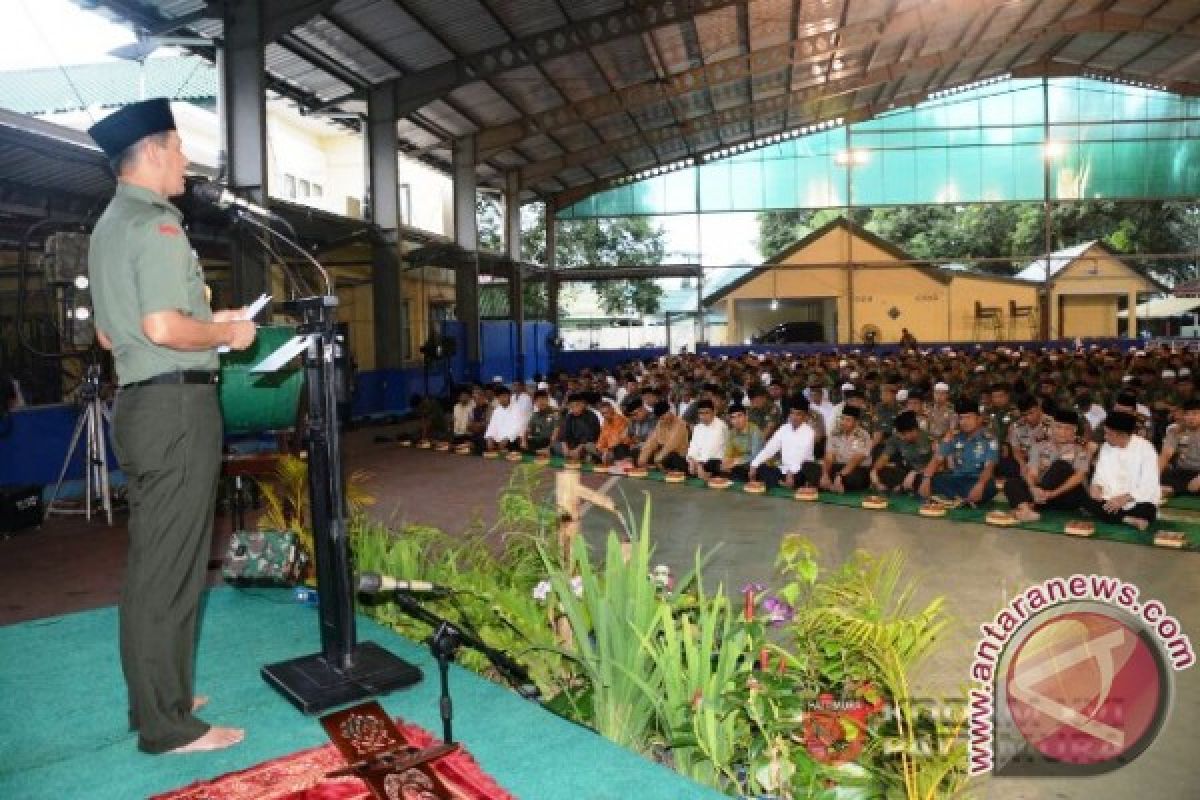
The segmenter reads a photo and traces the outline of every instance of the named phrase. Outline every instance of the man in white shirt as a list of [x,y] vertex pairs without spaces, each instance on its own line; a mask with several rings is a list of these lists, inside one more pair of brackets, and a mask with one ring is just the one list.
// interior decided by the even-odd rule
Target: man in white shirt
[[473,405],[471,392],[468,388],[464,387],[458,390],[457,402],[453,409],[453,424],[452,435],[456,444],[470,441],[470,432],[468,428],[470,422]]
[[1101,447],[1085,508],[1103,522],[1128,524],[1139,530],[1144,530],[1155,521],[1161,494],[1157,454],[1151,443],[1134,433],[1137,421],[1134,415],[1125,411],[1112,411],[1104,420],[1105,444]]
[[[802,470],[804,464],[814,462],[815,433],[808,421],[808,403],[801,394],[790,399],[787,420],[778,429],[751,463],[748,476],[751,481],[761,480],[769,489],[781,484],[791,489],[804,485]],[[780,463],[778,467],[766,465],[768,461],[778,455]]]
[[714,403],[706,398],[696,401],[697,423],[693,428],[687,453],[688,473],[705,481],[720,474],[722,461],[725,455],[728,431],[726,423],[716,415]]
[[511,390],[501,385],[496,391],[496,406],[492,413],[484,434],[484,442],[486,450],[516,449],[521,437],[524,432],[528,418],[512,400]]
[[534,407],[532,393],[528,390],[527,385],[522,379],[518,379],[513,382],[512,399],[513,405],[519,409],[524,416],[526,420],[532,415]]

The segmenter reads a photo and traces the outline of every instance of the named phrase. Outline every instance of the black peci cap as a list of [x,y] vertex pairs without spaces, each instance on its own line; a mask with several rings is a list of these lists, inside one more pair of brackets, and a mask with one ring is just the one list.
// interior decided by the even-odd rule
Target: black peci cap
[[164,98],[155,98],[126,106],[112,113],[88,129],[89,134],[110,160],[119,156],[131,146],[147,136],[177,129],[168,99]]

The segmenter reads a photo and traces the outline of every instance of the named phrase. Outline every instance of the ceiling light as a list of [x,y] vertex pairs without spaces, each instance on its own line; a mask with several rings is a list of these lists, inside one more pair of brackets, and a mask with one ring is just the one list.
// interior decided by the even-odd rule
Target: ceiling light
[[81,291],[87,290],[89,286],[89,278],[85,275],[78,275],[74,280],[74,284],[75,288]]

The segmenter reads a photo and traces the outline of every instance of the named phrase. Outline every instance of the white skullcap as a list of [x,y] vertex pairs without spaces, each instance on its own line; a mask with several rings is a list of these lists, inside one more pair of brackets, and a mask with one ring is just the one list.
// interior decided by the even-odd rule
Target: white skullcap
[[948,392],[950,388],[948,384],[944,382],[939,382],[934,385],[934,391],[946,391]]
[[852,380],[860,378],[859,377],[859,373],[856,371],[852,371],[849,376]]
[[982,373],[986,371],[986,367],[983,365],[978,365],[973,369],[977,373]]
[[905,402],[908,398],[910,392],[906,389],[901,389],[897,391],[896,397],[898,402]]
[[501,383],[504,381],[503,380],[502,376],[496,375],[492,378],[492,383]]
[[1191,372],[1190,368],[1186,367],[1179,368],[1178,375],[1181,376],[1190,376]]
[[764,354],[758,356],[758,360],[761,364],[767,360],[767,356]]
[[1170,369],[1164,369],[1161,374],[1161,377],[1165,378],[1168,377],[1174,378],[1176,375],[1175,371]]
[[849,382],[845,382],[840,387],[842,391],[850,391],[856,389],[855,384]]
[[760,376],[761,382],[766,385],[770,385],[771,381],[771,376],[769,372],[763,372]]
[[1123,383],[1132,381],[1133,377],[1132,375],[1124,375],[1121,379]]
[[1019,361],[1018,366],[1023,368],[1028,366],[1028,362],[1024,361]]
[[549,390],[549,384],[545,381],[537,383],[537,390]]
[[849,364],[848,360],[843,359],[839,361],[839,368],[843,368],[847,367]]
[[609,385],[616,385],[616,378],[610,375],[606,377],[606,383]]

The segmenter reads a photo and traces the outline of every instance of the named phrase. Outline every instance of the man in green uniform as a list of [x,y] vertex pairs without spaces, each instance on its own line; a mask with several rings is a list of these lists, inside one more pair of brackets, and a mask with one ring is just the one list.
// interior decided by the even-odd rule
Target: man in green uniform
[[92,232],[88,262],[99,342],[113,352],[119,388],[115,406],[114,443],[130,488],[129,559],[119,607],[121,660],[128,691],[130,722],[142,751],[154,753],[224,749],[242,740],[243,731],[204,723],[192,713],[204,700],[193,695],[193,664],[200,596],[205,583],[222,441],[222,424],[216,390],[219,345],[242,350],[254,343],[255,328],[241,310],[212,313],[207,302],[202,271],[181,227],[182,214],[165,198],[183,193],[186,161],[167,100],[156,99],[125,107],[93,126],[89,132],[109,158],[118,178],[116,194]]
[[884,449],[875,462],[871,471],[871,486],[879,491],[893,491],[916,492],[922,480],[922,474],[932,458],[937,444],[921,427],[917,414],[910,409],[898,414],[894,421],[894,432],[885,443]]
[[1171,425],[1166,431],[1159,459],[1159,468],[1162,475],[1161,483],[1177,494],[1200,494],[1200,400],[1192,398],[1183,403],[1183,421]]

